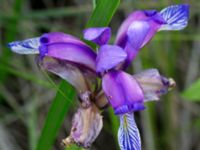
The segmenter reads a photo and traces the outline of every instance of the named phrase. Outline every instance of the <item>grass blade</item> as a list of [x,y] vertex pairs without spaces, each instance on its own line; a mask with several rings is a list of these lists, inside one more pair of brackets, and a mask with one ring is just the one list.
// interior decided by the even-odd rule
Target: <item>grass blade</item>
[[[72,87],[67,82],[63,81],[62,81],[59,88],[63,93],[66,93],[66,98],[65,95],[64,97],[62,93],[58,92],[57,93],[56,97],[55,97],[53,102],[48,113],[40,138],[36,149],[39,150],[49,150],[53,144],[56,136],[61,126],[64,119],[65,115],[67,112],[72,103],[73,102],[68,100],[72,100],[75,94],[75,93]],[[66,99],[67,96],[67,101]]]
[[116,10],[120,3],[120,0],[100,0],[96,1],[96,7],[92,14],[91,18],[90,19],[87,24],[87,27],[96,27],[107,26],[112,18],[112,17],[114,14]]

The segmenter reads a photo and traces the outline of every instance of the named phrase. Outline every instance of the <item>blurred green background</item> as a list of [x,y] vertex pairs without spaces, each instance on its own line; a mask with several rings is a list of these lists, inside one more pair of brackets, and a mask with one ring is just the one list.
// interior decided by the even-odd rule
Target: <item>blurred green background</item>
[[[40,149],[47,150],[44,145],[50,145],[52,150],[63,149],[59,142],[69,134],[73,114],[77,108],[78,102],[73,89],[66,83],[61,84],[63,96],[59,95],[58,91],[60,79],[57,77],[40,70],[36,64],[34,56],[25,56],[12,53],[6,46],[8,42],[39,36],[44,33],[48,32],[57,31],[68,33],[80,37],[82,36],[82,31],[85,27],[95,7],[95,1],[89,0],[0,0],[0,150],[29,150]],[[159,102],[149,102],[145,111],[136,113],[136,120],[141,133],[143,150],[200,150],[200,107],[199,103],[200,99],[200,45],[200,4],[198,0],[183,1],[167,0],[122,0],[118,6],[118,0],[107,0],[107,3],[114,3],[114,8],[103,6],[103,0],[98,0],[96,4],[101,3],[102,9],[97,14],[96,20],[98,21],[98,15],[103,16],[105,12],[113,12],[116,7],[117,9],[109,25],[112,29],[112,38],[111,43],[114,41],[117,30],[120,25],[129,13],[137,9],[156,9],[160,10],[168,5],[180,3],[189,3],[191,7],[190,19],[188,27],[182,31],[175,32],[159,32],[153,39],[140,53],[133,63],[129,70],[131,72],[138,72],[143,69],[150,68],[158,68],[163,75],[174,78],[177,83],[177,87],[165,96],[163,96]],[[104,125],[103,129],[91,148],[91,150],[117,150],[118,146],[116,137],[118,125],[118,120],[113,114],[112,110],[109,109],[103,113],[104,119]],[[53,105],[49,114],[48,112],[54,99],[57,100],[57,104]],[[49,137],[49,141],[41,140],[44,136]],[[46,121],[47,125],[45,130],[40,134]],[[75,150],[80,149],[74,146],[67,149]],[[66,99],[70,102],[63,104],[62,101]],[[62,111],[66,106],[67,115]],[[54,113],[56,110],[63,115],[58,115]],[[56,121],[63,125],[61,129]],[[54,116],[49,118],[46,120],[46,116]],[[65,116],[64,122],[62,124],[62,118]],[[53,106],[61,106],[54,109]],[[89,26],[96,23],[92,22]]]

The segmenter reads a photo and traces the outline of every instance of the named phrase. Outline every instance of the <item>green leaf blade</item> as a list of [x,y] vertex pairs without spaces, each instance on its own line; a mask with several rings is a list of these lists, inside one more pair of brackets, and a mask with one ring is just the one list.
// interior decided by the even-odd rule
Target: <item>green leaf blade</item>
[[120,0],[98,0],[96,3],[96,7],[91,16],[89,21],[88,22],[86,27],[98,27],[107,26],[112,18],[114,14],[120,3]]
[[[54,99],[47,116],[42,132],[36,149],[39,150],[47,150],[51,149],[57,134],[64,120],[65,116],[65,115],[69,109],[72,103],[73,102],[68,100],[73,100],[73,98],[75,94],[74,90],[67,82],[63,81],[62,81],[59,87],[59,88],[62,92],[63,93],[57,92],[55,99],[54,97]],[[66,93],[67,97],[67,100],[63,94],[64,93]]]
[[184,91],[183,91],[182,95],[186,100],[191,101],[196,101],[197,102],[198,101],[199,103],[200,99],[200,79],[197,80],[197,81],[192,84],[189,88]]

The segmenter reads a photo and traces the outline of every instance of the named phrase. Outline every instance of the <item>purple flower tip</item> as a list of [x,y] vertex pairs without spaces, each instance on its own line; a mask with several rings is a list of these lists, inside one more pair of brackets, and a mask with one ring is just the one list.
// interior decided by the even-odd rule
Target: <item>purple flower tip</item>
[[111,29],[108,27],[100,27],[98,28],[90,28],[86,29],[83,31],[84,37],[84,39],[91,41],[99,45],[102,45],[107,44],[108,40],[109,41],[111,34]]

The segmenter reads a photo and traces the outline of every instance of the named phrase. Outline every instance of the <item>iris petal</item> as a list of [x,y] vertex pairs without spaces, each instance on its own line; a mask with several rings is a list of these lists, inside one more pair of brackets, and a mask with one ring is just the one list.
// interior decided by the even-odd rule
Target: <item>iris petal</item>
[[109,41],[111,34],[111,29],[108,27],[100,27],[98,28],[90,28],[86,29],[83,31],[84,35],[84,39],[91,41],[92,41],[97,44],[100,45],[108,44],[106,43]]
[[76,90],[80,93],[82,93],[86,91],[90,90],[89,82],[86,79],[86,78],[82,72],[76,65],[71,63],[71,65],[69,62],[65,62],[60,60],[49,57],[45,57],[41,62],[41,59],[39,59],[39,62],[38,62],[41,68],[49,71],[57,75],[63,79],[67,81],[76,88]]
[[162,16],[166,22],[166,24],[162,25],[160,29],[158,30],[180,30],[186,27],[188,23],[189,15],[189,5],[187,4],[182,4],[180,5],[173,5],[166,8],[161,11],[160,14]]
[[96,72],[95,68],[95,64],[96,54],[88,47],[82,44],[66,43],[52,43],[54,44],[42,45],[40,48],[40,52],[43,56],[41,57],[49,56],[47,57],[52,57],[60,60],[72,62],[82,66],[82,68],[90,69],[91,71]]
[[134,49],[139,49],[144,41],[145,37],[146,37],[148,32],[149,32],[150,28],[149,24],[145,21],[134,21],[129,27],[127,31],[128,39],[128,40],[131,44]]
[[125,60],[127,56],[126,52],[120,47],[119,46],[111,45],[104,45],[100,47],[98,55],[96,61],[96,70],[98,73],[102,73],[108,70],[117,66],[117,65]]
[[23,54],[38,54],[39,52],[40,40],[39,42],[40,38],[36,37],[38,38],[33,38],[24,40],[22,41],[18,41],[12,42],[8,44],[9,48],[11,48],[12,51],[16,53]]
[[40,38],[40,43],[42,44],[46,44],[61,43],[70,43],[77,44],[81,45],[79,44],[84,44],[84,45],[86,44],[79,39],[71,35],[60,32],[50,32],[52,33],[47,33],[43,34]]
[[128,66],[137,55],[139,51],[141,46],[142,46],[144,42],[146,42],[145,40],[148,35],[150,28],[149,24],[145,21],[134,21],[129,27],[127,33],[128,39],[126,45],[125,50],[127,53],[128,54],[127,57],[125,64],[123,66],[124,68],[128,67]]
[[162,17],[157,11],[153,10],[146,10],[142,11],[136,11],[130,14],[125,20],[120,27],[118,31],[117,36],[115,42],[118,45],[124,48],[126,45],[128,39],[127,36],[127,31],[130,25],[136,21],[144,21],[148,23],[150,27],[150,29],[146,38],[142,45],[142,47],[151,39],[154,34],[164,22],[163,18]]
[[128,114],[120,115],[120,127],[118,131],[118,139],[119,145],[121,150],[141,150],[141,145],[140,134],[134,119],[134,117],[132,113],[126,113]]
[[140,73],[136,74],[133,76],[139,83],[144,93],[144,100],[145,102],[155,100],[159,100],[159,97],[164,94],[166,94],[169,90],[171,88],[175,86],[175,81],[174,83],[173,79],[168,79],[160,75],[160,74],[157,69],[147,69],[149,70],[145,70]]
[[143,94],[142,90],[136,80],[130,75],[124,72],[120,71],[113,71],[109,71],[109,72],[103,76],[102,85],[104,92],[107,98],[114,110],[115,114],[123,114],[129,112],[135,111],[142,110],[145,108],[143,104]]

